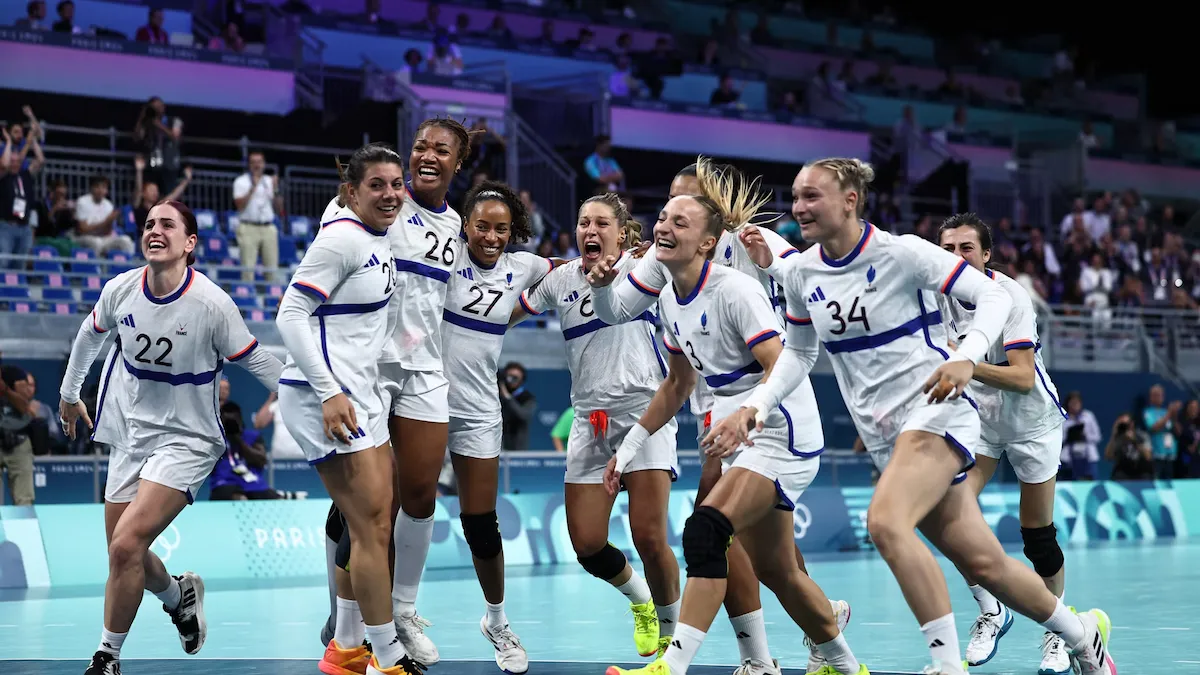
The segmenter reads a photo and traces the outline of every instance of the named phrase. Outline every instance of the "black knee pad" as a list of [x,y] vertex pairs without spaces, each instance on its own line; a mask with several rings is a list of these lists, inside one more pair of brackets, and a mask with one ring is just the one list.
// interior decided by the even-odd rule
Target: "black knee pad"
[[339,538],[335,554],[335,564],[342,569],[349,572],[349,568],[351,549],[351,544],[350,535],[348,527],[344,527],[341,537]]
[[686,521],[682,537],[682,545],[688,577],[718,579],[725,579],[728,575],[727,552],[732,542],[734,528],[728,519],[717,509],[707,506],[700,506]]
[[331,505],[327,518],[325,528],[326,534],[328,539],[333,542],[339,542],[346,528],[344,518],[340,512],[336,505]]
[[492,560],[502,553],[502,539],[497,514],[494,510],[484,514],[461,514],[460,519],[463,529],[464,536],[473,556],[481,560]]
[[605,547],[595,554],[578,558],[579,564],[590,574],[604,581],[608,581],[618,576],[623,570],[627,563],[625,555],[618,549],[614,547],[610,543],[606,543]]
[[1021,528],[1021,532],[1024,543],[1024,553],[1031,562],[1038,575],[1044,578],[1054,577],[1064,566],[1064,556],[1056,537],[1056,526],[1052,524],[1045,527],[1037,528]]

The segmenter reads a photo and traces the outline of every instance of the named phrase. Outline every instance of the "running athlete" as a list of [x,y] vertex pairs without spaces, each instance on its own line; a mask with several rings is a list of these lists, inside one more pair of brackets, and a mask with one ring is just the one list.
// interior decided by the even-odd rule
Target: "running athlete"
[[504,558],[496,505],[499,480],[502,423],[497,374],[508,322],[521,292],[546,276],[554,266],[550,260],[525,252],[505,253],[509,243],[525,243],[531,235],[528,212],[518,196],[503,182],[485,182],[472,189],[465,198],[467,253],[459,259],[455,273],[451,278],[442,329],[446,374],[453,383],[449,391],[449,449],[458,483],[458,498],[463,535],[468,544],[487,607],[479,628],[494,647],[497,666],[506,673],[519,675],[528,671],[528,655],[509,623],[504,608]]
[[[807,373],[816,360],[817,346],[811,331],[793,330],[788,341],[805,362],[802,381],[747,442],[725,443],[708,452],[722,460],[724,474],[685,525],[682,540],[689,578],[678,625],[667,651],[647,667],[632,671],[610,666],[607,675],[685,675],[723,601],[728,571],[726,552],[736,533],[757,574],[814,642],[825,661],[816,672],[822,675],[867,675],[868,670],[855,659],[838,627],[827,597],[814,581],[800,571],[795,556],[792,514],[796,501],[817,474],[823,442],[819,413]],[[656,256],[673,282],[663,288],[658,302],[672,372],[609,463],[605,481],[614,489],[627,465],[637,457],[646,438],[679,411],[699,372],[711,390],[714,417],[722,418],[736,411],[762,379],[770,376],[782,351],[781,325],[766,293],[753,277],[710,263],[722,234],[752,221],[767,198],[732,169],[713,170],[703,160],[697,169],[700,196],[675,197],[668,202],[655,227]]]
[[[759,582],[741,545],[735,537],[727,555],[729,567],[724,605],[737,640],[741,664],[733,675],[778,675],[779,665],[770,655],[760,596]],[[613,284],[599,275],[608,271],[604,262],[598,265],[590,280],[593,285],[597,316],[609,323],[619,323],[633,319],[652,307],[668,282],[668,272],[652,247],[644,259],[630,272],[626,283]],[[770,275],[753,263],[735,233],[726,231],[721,234],[712,257],[713,263],[740,271],[758,280],[776,307],[779,303],[777,285]],[[697,440],[702,439],[710,429],[713,398],[704,379],[698,378],[689,403],[697,422]],[[701,196],[697,174],[700,167],[707,171],[717,170],[707,158],[699,157],[698,162],[682,169],[671,183],[669,199],[681,196]],[[722,474],[722,463],[718,457],[705,453],[695,503],[700,506]],[[786,258],[799,252],[785,240],[769,230],[760,231],[775,255]],[[840,600],[831,602],[840,629],[845,629],[850,617],[850,604]],[[820,653],[806,636],[805,641],[810,650],[808,672],[816,672],[823,664]],[[795,553],[800,571],[807,573],[802,554],[797,546]]]
[[572,381],[571,402],[576,412],[568,441],[565,498],[567,525],[578,561],[587,572],[615,587],[630,600],[635,625],[634,642],[640,656],[651,656],[663,648],[679,617],[679,568],[667,540],[667,510],[671,483],[678,474],[675,437],[677,425],[673,419],[646,440],[640,456],[628,466],[622,480],[629,493],[629,520],[633,542],[644,565],[646,580],[636,573],[621,551],[608,543],[609,520],[615,497],[603,485],[606,464],[646,408],[666,375],[666,367],[658,350],[648,312],[643,320],[612,327],[596,317],[586,273],[601,260],[620,257],[615,268],[626,274],[634,260],[629,250],[636,246],[640,229],[616,194],[608,193],[587,199],[580,208],[576,236],[581,258],[560,266],[521,296],[521,308],[514,312],[514,322],[526,315],[555,310],[561,323]]
[[[1046,588],[1035,572],[1007,556],[983,519],[974,493],[962,483],[975,460],[971,449],[979,446],[979,418],[963,393],[979,362],[1000,336],[1013,304],[1008,293],[962,259],[914,236],[895,237],[860,219],[873,169],[855,158],[814,161],[799,173],[793,185],[793,213],[806,240],[820,244],[787,261],[777,262],[754,228],[741,235],[757,264],[772,272],[784,288],[790,312],[806,305],[818,336],[829,352],[842,394],[866,448],[882,472],[867,513],[869,534],[899,583],[929,645],[934,663],[926,672],[941,675],[962,675],[964,669],[946,584],[933,556],[916,535],[916,528],[964,572],[1015,611],[1036,620],[1067,643],[1078,672],[1116,675],[1116,667],[1106,650],[1112,623],[1100,609],[1076,615]],[[714,428],[712,435],[739,434],[801,382],[794,373],[779,371],[763,384],[762,407],[744,408]],[[934,293],[945,294],[978,307],[969,330],[951,354]]]
[[[393,463],[386,430],[386,413],[377,365],[389,340],[389,304],[396,285],[387,233],[399,213],[404,198],[403,163],[397,152],[381,144],[372,144],[356,150],[344,172],[344,205],[321,228],[296,270],[280,304],[277,326],[290,355],[280,380],[279,404],[286,427],[314,466],[340,512],[352,547],[343,563],[349,576],[339,578],[337,630],[319,666],[323,672],[414,675],[422,669],[406,653],[397,635],[388,598],[388,551],[391,529],[389,513],[393,492]],[[364,635],[372,649],[362,644]]]
[[276,390],[281,365],[249,332],[236,306],[220,287],[192,268],[198,232],[195,216],[182,202],[163,200],[150,210],[139,237],[146,266],[117,275],[105,284],[95,308],[78,330],[60,390],[60,419],[65,433],[73,439],[79,417],[94,428],[80,399],[81,385],[112,330],[117,339],[104,368],[93,440],[109,446],[109,468],[105,492],[105,525],[109,556],[101,642],[85,672],[89,675],[120,675],[120,651],[140,605],[144,589],[156,594],[177,629],[185,653],[196,654],[205,643],[204,584],[193,571],[171,577],[150,545],[192,500],[226,448],[218,410],[218,384],[225,359],[240,363],[271,390]]
[[462,219],[445,201],[451,182],[470,152],[470,134],[461,124],[449,119],[428,119],[418,127],[409,158],[408,199],[404,202],[397,224],[388,232],[397,273],[397,288],[391,310],[395,324],[394,349],[389,349],[380,365],[390,416],[388,424],[396,461],[397,504],[393,504],[394,526],[394,560],[392,602],[397,629],[408,652],[420,663],[428,667],[440,661],[437,648],[423,630],[431,624],[417,614],[415,606],[419,584],[432,539],[438,478],[444,464],[448,433],[448,382],[444,374],[441,345],[441,327],[449,280],[463,254]]
[[[1048,589],[1061,599],[1064,586],[1064,556],[1057,539],[1053,518],[1056,480],[1062,444],[1062,424],[1065,416],[1055,387],[1042,363],[1035,311],[1028,293],[1012,279],[986,267],[991,258],[992,238],[989,226],[973,213],[949,217],[939,228],[939,244],[994,280],[1012,297],[1013,305],[1000,337],[988,350],[985,361],[976,366],[970,391],[980,407],[981,439],[976,455],[976,469],[968,474],[967,483],[977,496],[995,472],[1001,456],[1006,452],[1020,483],[1020,518],[1024,552]],[[964,573],[981,613],[972,625],[965,655],[970,666],[983,665],[995,656],[999,641],[1013,625],[1012,611]],[[974,305],[942,296],[938,298],[952,344],[961,341],[974,322]],[[1062,638],[1048,631],[1043,636],[1039,675],[1066,675],[1072,668]]]

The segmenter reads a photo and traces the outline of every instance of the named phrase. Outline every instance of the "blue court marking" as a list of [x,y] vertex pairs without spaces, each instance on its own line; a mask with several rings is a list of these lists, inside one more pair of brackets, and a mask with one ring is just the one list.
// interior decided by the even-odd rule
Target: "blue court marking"
[[[174,628],[154,597],[147,594],[123,650],[123,671],[129,675],[168,673],[173,675],[317,673],[316,664],[323,650],[317,637],[329,611],[328,593],[319,578],[291,587],[264,579],[238,584],[207,584],[205,604],[209,633],[201,654],[191,658],[183,654]],[[1066,601],[1081,610],[1096,606],[1106,609],[1115,624],[1111,649],[1120,671],[1132,675],[1200,675],[1200,595],[1196,582],[1200,563],[1200,541],[1172,540],[1168,543],[1118,544],[1071,547],[1066,550]],[[512,567],[508,573],[506,612],[534,663],[529,672],[562,675],[603,675],[606,665],[644,663],[634,652],[628,603],[618,592],[571,564],[548,567]],[[846,636],[854,652],[877,675],[919,672],[929,661],[917,624],[884,562],[873,552],[814,556],[808,562],[809,571],[831,598],[849,600],[854,611]],[[103,600],[100,587],[0,594],[0,655],[0,675],[81,674],[99,639]],[[427,631],[445,660],[428,671],[433,675],[498,674],[491,645],[478,632],[485,606],[472,569],[432,571],[423,578],[418,608],[434,624]],[[1041,627],[1019,616],[994,658],[971,675],[1030,675],[1038,670]],[[808,657],[800,633],[771,594],[763,590],[769,647],[789,675],[802,671]],[[710,630],[690,675],[729,675],[737,664],[739,651],[723,609]],[[949,561],[939,559],[950,588],[962,649],[978,608]],[[1019,549],[1009,553],[1023,561]]]

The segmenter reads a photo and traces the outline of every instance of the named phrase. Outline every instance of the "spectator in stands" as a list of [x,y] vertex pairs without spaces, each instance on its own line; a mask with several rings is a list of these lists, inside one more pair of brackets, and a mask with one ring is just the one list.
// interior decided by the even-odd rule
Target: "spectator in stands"
[[230,21],[226,25],[221,34],[212,37],[208,46],[210,50],[224,51],[228,51],[240,53],[245,50],[245,40],[241,37],[237,23]]
[[610,156],[611,150],[611,137],[604,135],[596,137],[595,151],[585,159],[584,166],[585,171],[594,183],[596,193],[620,191],[624,189],[624,174],[619,164]]
[[536,43],[544,47],[553,47],[559,43],[555,37],[555,23],[550,19],[545,19],[541,25],[541,31]]
[[[392,23],[381,16],[381,4],[380,0],[365,0],[364,7],[364,12],[361,16],[362,21],[369,24],[389,24]],[[431,2],[430,7],[434,9],[436,16],[436,4]]]
[[843,61],[841,70],[833,82],[834,87],[843,94],[853,90],[857,86],[859,82],[855,72],[856,61],[852,58],[848,58]]
[[554,256],[565,260],[569,260],[579,256],[579,252],[575,247],[575,237],[573,231],[565,231],[558,232],[555,243]]
[[[30,218],[35,197],[35,177],[41,170],[44,158],[36,135],[30,135],[27,148],[17,152],[8,128],[0,129],[4,136],[4,149],[0,157],[0,255],[26,256],[32,251],[34,232],[30,224]],[[35,159],[26,167],[22,166],[26,151],[32,151]],[[0,267],[24,268],[26,263],[22,262],[0,263]]]
[[271,392],[266,400],[254,417],[253,422],[254,428],[260,432],[268,426],[272,425],[272,437],[269,451],[272,458],[276,460],[299,460],[306,459],[303,451],[287,429],[279,412],[278,394]]
[[44,145],[45,139],[45,132],[29,105],[25,105],[21,107],[29,130],[27,135],[25,127],[19,122],[13,122],[8,125],[8,130],[11,140],[4,143],[6,147],[11,145],[14,153],[18,153],[22,160],[22,168],[29,169],[31,164],[37,160],[37,156],[31,159],[29,155],[34,149],[31,141],[36,140],[38,144]]
[[1034,261],[1038,276],[1046,275],[1057,278],[1062,276],[1062,268],[1053,246],[1045,240],[1043,232],[1040,228],[1030,228],[1028,242],[1021,249],[1022,258]]
[[1142,413],[1142,423],[1149,436],[1155,476],[1159,479],[1166,480],[1174,478],[1175,463],[1178,455],[1177,440],[1175,436],[1176,421],[1182,407],[1182,402],[1176,401],[1166,404],[1164,390],[1161,385],[1153,385],[1148,392],[1147,403]]
[[131,237],[119,233],[114,226],[118,221],[119,213],[108,198],[109,188],[109,180],[106,176],[96,175],[89,181],[89,193],[77,199],[75,212],[76,228],[71,238],[77,246],[93,250],[99,255],[104,255],[111,251],[119,251],[131,255],[136,251]]
[[166,115],[165,102],[159,97],[153,96],[141,110],[133,134],[137,154],[142,156],[146,162],[146,180],[156,182],[161,192],[172,193],[179,179],[182,167],[181,144],[183,121],[177,117],[170,120]]
[[1082,124],[1078,139],[1083,148],[1088,151],[1099,148],[1101,144],[1100,140],[1093,130],[1093,126],[1091,120],[1085,120]]
[[1066,399],[1067,416],[1063,426],[1063,445],[1060,458],[1064,469],[1065,477],[1075,480],[1094,480],[1096,476],[1096,468],[1099,458],[1097,447],[1101,440],[1101,431],[1094,415],[1091,411],[1084,408],[1081,394],[1077,390],[1069,393]]
[[54,23],[52,29],[55,32],[74,34],[82,34],[84,30],[74,25],[75,5],[72,0],[61,0],[55,8],[60,19]]
[[[151,180],[145,180],[145,174],[146,162],[145,158],[139,155],[134,158],[135,174],[134,190],[131,202],[133,206],[134,227],[139,231],[145,223],[150,209],[162,199],[158,184]],[[178,200],[188,186],[193,175],[192,167],[186,166],[184,170],[184,179],[177,184],[172,192],[164,198],[167,200]]]
[[1129,414],[1122,414],[1115,420],[1110,438],[1105,450],[1105,458],[1113,463],[1111,479],[1116,481],[1137,480],[1154,480],[1154,468],[1149,437],[1145,432],[1136,428]]
[[659,99],[665,86],[664,76],[682,73],[682,65],[672,48],[670,39],[664,36],[656,39],[655,46],[653,50],[641,56],[639,65],[636,69],[640,78],[648,88],[651,98]]
[[29,31],[46,31],[50,29],[50,25],[45,22],[47,11],[46,3],[42,0],[33,0],[27,3],[27,12],[26,16],[18,19],[14,24],[16,28]]
[[1106,264],[1103,256],[1100,252],[1096,252],[1091,255],[1089,262],[1081,266],[1079,281],[1080,290],[1084,300],[1084,305],[1094,310],[1107,310],[1110,305],[1110,298],[1116,287],[1117,273]]
[[580,28],[577,39],[569,40],[566,44],[568,48],[578,51],[589,52],[598,52],[599,48],[595,42],[595,33],[590,27],[586,26]]
[[530,191],[522,189],[519,194],[520,199],[526,208],[529,215],[529,222],[531,229],[531,235],[529,240],[524,246],[529,250],[533,250],[546,234],[546,230],[545,221],[538,205],[532,198]]
[[697,63],[701,66],[715,69],[721,67],[720,50],[720,44],[716,38],[708,38],[701,47],[697,57]]
[[732,76],[728,74],[725,74],[720,77],[719,85],[712,93],[710,97],[710,105],[717,106],[733,106],[738,103],[740,96],[740,92],[735,87],[735,83]]
[[555,241],[548,236],[541,240],[537,247],[536,252],[537,255],[544,258],[550,258],[555,257],[556,245]]
[[470,36],[475,32],[470,29],[471,18],[469,14],[462,12],[457,15],[454,25],[450,28],[449,32],[453,42],[457,43],[462,37]]
[[[439,22],[440,16],[440,6],[438,2],[430,1],[427,6],[425,18],[413,25],[413,28],[427,31],[432,34],[437,32],[441,27]],[[377,0],[368,0],[368,2],[374,2],[378,6]]]
[[789,115],[800,115],[802,112],[795,90],[788,90],[783,92],[778,106],[776,109],[776,114]]
[[1111,232],[1111,218],[1109,201],[1103,196],[1099,196],[1094,200],[1092,209],[1088,212],[1091,215],[1085,217],[1088,232],[1089,232],[1093,241],[1097,241],[1105,234]]
[[640,87],[632,72],[632,63],[629,56],[623,54],[617,57],[614,70],[609,76],[609,93],[615,98],[629,98],[640,94]]
[[452,42],[448,33],[441,29],[435,35],[431,46],[426,56],[427,69],[431,74],[447,77],[457,76],[462,74],[464,66],[462,55],[457,45]]
[[574,407],[568,406],[561,414],[552,429],[550,435],[555,451],[562,453],[566,452],[570,431],[574,418]]
[[[69,236],[76,226],[74,215],[76,204],[69,197],[66,183],[61,179],[55,179],[51,184],[49,194],[43,204],[44,209],[39,216],[39,223],[35,232],[36,244],[40,246],[51,246],[59,256],[69,257],[74,245]],[[59,425],[52,425],[57,429]]]
[[249,282],[254,280],[255,270],[260,254],[267,279],[272,280],[279,261],[279,237],[275,222],[276,216],[282,209],[282,199],[275,176],[265,174],[266,165],[264,152],[252,150],[248,157],[248,172],[237,177],[233,184],[234,205],[238,212],[237,240],[243,273],[243,281]]
[[231,385],[228,377],[222,376],[218,386],[218,407],[223,406],[229,400],[231,393]]
[[494,17],[491,24],[488,29],[487,34],[488,37],[498,42],[503,46],[509,46],[515,44],[515,38],[513,33],[506,23],[505,16],[501,13],[497,13]]
[[617,36],[614,47],[610,50],[615,62],[622,56],[628,56],[632,59],[632,36],[627,32],[623,32]]
[[1200,477],[1200,400],[1192,399],[1184,407],[1178,421],[1176,432],[1179,461],[1176,471],[1176,476],[1183,478],[1193,478]]
[[6,394],[0,398],[0,469],[6,473],[7,488],[15,506],[32,506],[34,502],[34,480],[33,447],[30,436],[30,426],[34,419],[30,407],[34,397],[33,380],[27,372],[17,366],[5,365],[0,368],[0,377],[7,389]]
[[537,407],[536,397],[525,389],[526,371],[523,365],[517,362],[508,362],[498,377],[498,382],[503,424],[502,437],[502,449],[508,451],[525,451],[529,449],[529,424]]
[[1170,292],[1178,283],[1182,283],[1181,270],[1176,259],[1164,256],[1162,247],[1152,247],[1148,252],[1148,259],[1145,266],[1143,277],[1149,297],[1147,299],[1151,304],[1164,305],[1170,302]]
[[169,34],[163,29],[164,17],[164,11],[160,8],[154,7],[149,10],[148,23],[137,30],[135,41],[163,45],[169,44]]
[[505,171],[505,155],[507,143],[503,136],[495,131],[490,127],[487,119],[482,117],[477,119],[471,127],[472,135],[471,151],[463,167],[470,171],[481,172],[490,177],[502,176]]

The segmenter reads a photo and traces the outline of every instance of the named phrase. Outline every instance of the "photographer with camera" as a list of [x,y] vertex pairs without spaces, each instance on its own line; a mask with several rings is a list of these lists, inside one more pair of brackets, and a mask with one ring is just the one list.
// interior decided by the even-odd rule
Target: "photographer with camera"
[[510,361],[497,375],[503,423],[502,438],[502,449],[506,451],[524,451],[529,449],[529,424],[537,407],[536,397],[525,389],[526,371],[522,364]]
[[1082,396],[1077,390],[1068,394],[1065,403],[1067,416],[1063,424],[1063,443],[1060,457],[1063,473],[1062,480],[1095,480],[1099,458],[1097,447],[1102,438],[1100,428],[1093,413],[1083,407]]
[[1111,479],[1116,481],[1139,480],[1154,480],[1154,466],[1149,435],[1145,432],[1136,428],[1130,415],[1123,414],[1115,421],[1110,439],[1105,450],[1105,458],[1114,463]]
[[7,486],[15,506],[31,506],[34,502],[34,454],[31,433],[36,420],[32,407],[34,388],[31,376],[21,368],[9,365],[0,367],[0,380],[4,381],[0,389],[0,469],[6,473]]

